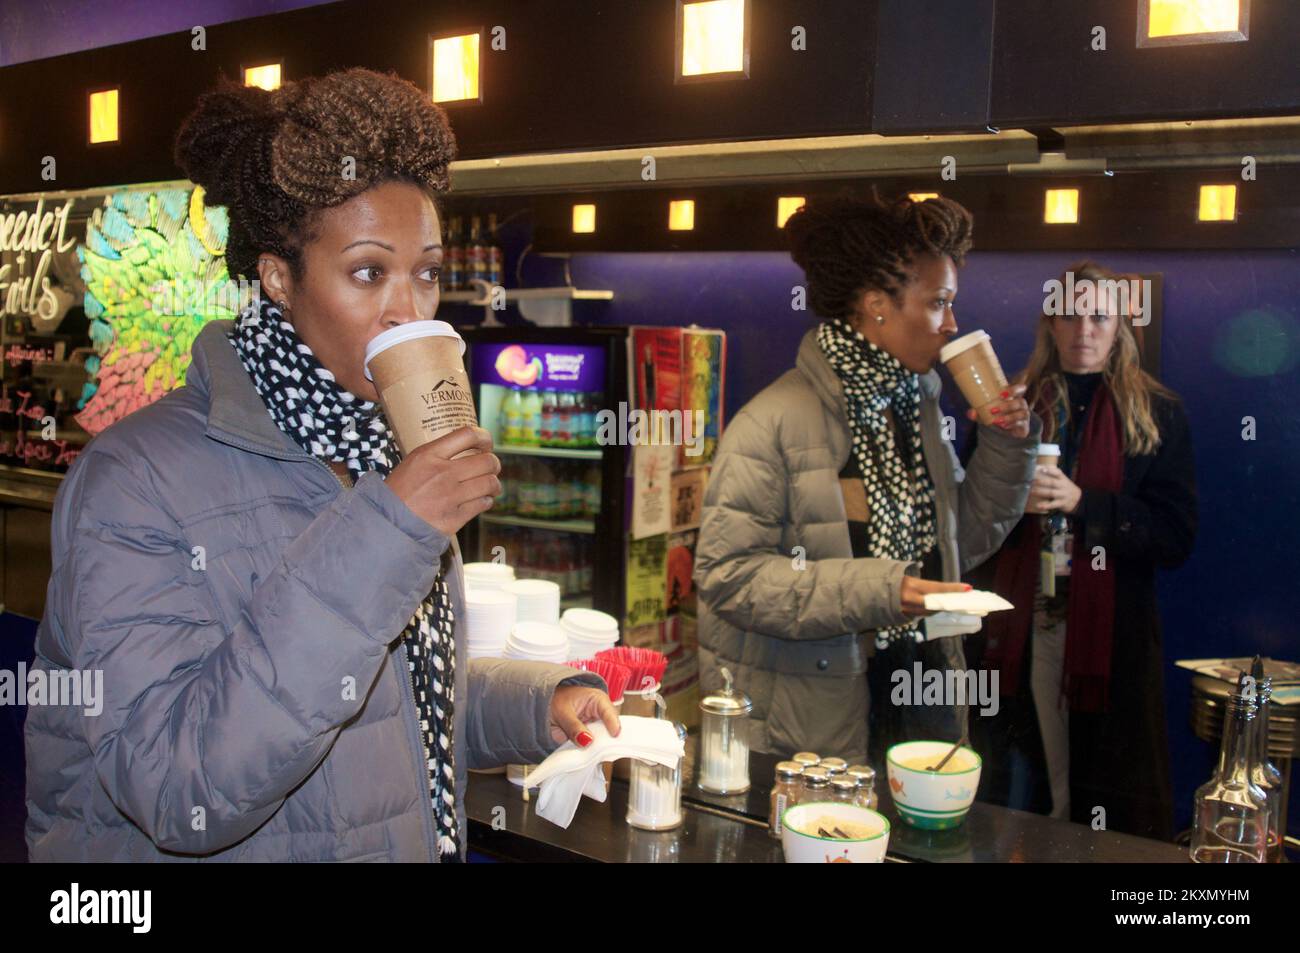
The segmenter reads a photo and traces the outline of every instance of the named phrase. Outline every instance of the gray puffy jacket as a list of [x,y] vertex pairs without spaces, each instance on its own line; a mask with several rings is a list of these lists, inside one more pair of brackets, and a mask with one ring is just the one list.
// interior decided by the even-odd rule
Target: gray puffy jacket
[[[37,639],[37,670],[102,671],[102,712],[66,705],[31,705],[26,719],[28,843],[33,861],[271,860],[312,861],[436,861],[428,776],[400,633],[432,585],[441,554],[455,543],[414,514],[372,471],[347,490],[325,464],[306,454],[275,425],[226,336],[232,322],[214,321],[196,339],[186,385],[122,420],[91,441],[71,468],[57,496],[52,523],[52,574]],[[459,791],[464,792],[466,769],[539,761],[557,746],[548,731],[548,707],[557,684],[604,685],[600,678],[550,664],[466,659],[462,628],[457,626],[455,753]],[[450,585],[456,617],[464,618],[459,552]]]
[[[902,561],[852,557],[845,493],[857,492],[856,510],[866,505],[861,481],[839,481],[852,447],[847,408],[839,379],[818,346],[814,328],[801,341],[795,366],[742,407],[723,435],[706,493],[695,566],[700,605],[699,632],[702,691],[722,686],[719,670],[725,664],[754,703],[750,742],[756,750],[787,755],[802,749],[862,760],[867,752],[868,695],[865,674],[876,628],[904,622],[900,599],[901,577],[920,568]],[[964,473],[941,429],[939,375],[933,370],[922,376],[921,429],[925,459],[936,490],[937,528],[943,580],[952,581],[993,554],[1023,513],[1042,424],[1034,417],[1029,438],[1015,438],[996,427],[983,427],[971,465]],[[913,713],[938,736],[956,738],[965,724],[965,706]],[[949,669],[966,668],[960,638],[939,639]]]

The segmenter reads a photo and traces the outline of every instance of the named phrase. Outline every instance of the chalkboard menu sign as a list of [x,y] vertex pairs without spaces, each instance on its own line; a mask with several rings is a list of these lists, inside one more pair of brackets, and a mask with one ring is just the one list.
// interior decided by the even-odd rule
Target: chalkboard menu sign
[[108,426],[184,383],[193,339],[206,321],[233,317],[251,297],[254,289],[229,280],[223,258],[227,221],[224,208],[204,206],[202,189],[184,184],[0,198],[0,352],[4,356],[0,382],[0,468],[64,472],[89,440]]

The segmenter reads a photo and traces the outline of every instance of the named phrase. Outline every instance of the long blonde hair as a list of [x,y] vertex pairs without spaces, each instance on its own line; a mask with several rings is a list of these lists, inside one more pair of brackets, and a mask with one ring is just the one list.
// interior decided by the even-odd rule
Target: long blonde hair
[[[1136,336],[1126,315],[1118,315],[1116,336],[1103,370],[1103,379],[1115,402],[1122,426],[1125,454],[1141,455],[1154,453],[1160,443],[1160,433],[1152,410],[1153,396],[1173,397],[1173,393],[1142,368]],[[1034,348],[1026,367],[1016,381],[1027,384],[1026,400],[1031,408],[1044,414],[1043,441],[1052,442],[1057,434],[1057,420],[1063,418],[1068,429],[1071,417],[1067,388],[1051,325],[1052,319],[1045,304],[1037,328]],[[1137,277],[1118,274],[1092,261],[1084,261],[1069,268],[1060,278],[1061,286],[1067,285],[1066,274],[1073,273],[1075,282],[1083,280],[1129,280]]]

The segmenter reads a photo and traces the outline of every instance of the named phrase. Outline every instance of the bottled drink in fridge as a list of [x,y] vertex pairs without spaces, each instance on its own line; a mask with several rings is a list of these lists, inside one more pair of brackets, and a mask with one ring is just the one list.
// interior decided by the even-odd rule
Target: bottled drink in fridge
[[468,280],[487,280],[488,273],[487,258],[487,250],[483,240],[480,216],[475,215],[471,219],[471,226],[469,239],[466,249],[466,271]]
[[503,443],[510,444],[519,444],[523,442],[524,411],[524,401],[522,393],[519,389],[513,387],[503,403],[502,414],[501,434]]
[[540,433],[540,445],[546,447],[555,446],[555,433],[558,421],[557,411],[558,395],[554,389],[544,391],[542,397],[542,417]]
[[536,389],[525,390],[522,402],[522,420],[521,443],[531,446],[537,446],[540,442],[540,434],[542,427],[542,396]]
[[448,233],[444,264],[441,274],[443,291],[457,291],[465,288],[465,252],[461,230],[463,222],[458,215],[451,219]]
[[573,427],[574,423],[575,397],[572,391],[563,391],[559,393],[557,404],[557,413],[556,446],[563,447],[574,447]]
[[486,244],[486,278],[491,284],[504,286],[504,266],[503,251],[499,239],[496,213],[490,213],[488,217],[488,234]]

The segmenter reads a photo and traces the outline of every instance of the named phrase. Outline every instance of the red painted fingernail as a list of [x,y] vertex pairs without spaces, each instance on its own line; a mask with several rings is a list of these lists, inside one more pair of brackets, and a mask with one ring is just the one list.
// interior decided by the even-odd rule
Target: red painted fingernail
[[965,584],[964,589],[965,587],[965,591],[971,591],[974,587],[970,584]]
[[580,732],[576,739],[578,745],[583,748],[588,746],[595,740],[589,732],[585,731]]
[[990,409],[990,413],[993,415],[997,415],[1001,413],[1000,409],[996,407]]
[[1000,395],[1001,397],[1005,399],[1009,398],[1009,391],[1002,391]]

